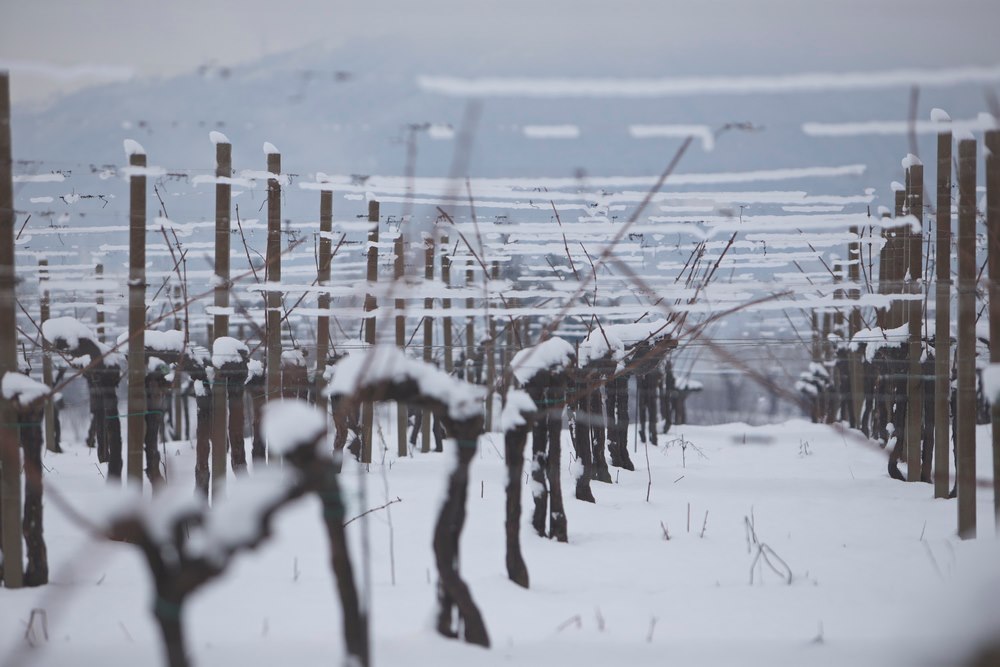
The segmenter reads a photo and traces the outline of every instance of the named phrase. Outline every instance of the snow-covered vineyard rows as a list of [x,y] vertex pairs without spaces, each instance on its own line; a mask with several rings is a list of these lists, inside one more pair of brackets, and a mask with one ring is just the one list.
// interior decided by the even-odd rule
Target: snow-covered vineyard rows
[[[855,187],[865,164],[702,172],[685,170],[685,156],[762,129],[753,125],[629,125],[630,136],[674,139],[661,173],[643,177],[473,178],[462,175],[475,127],[411,127],[405,141],[415,154],[416,132],[438,132],[454,142],[454,178],[403,175],[296,173],[295,158],[266,141],[252,164],[236,164],[229,137],[215,129],[185,167],[158,165],[155,151],[125,137],[121,163],[61,166],[41,160],[11,160],[11,135],[0,135],[0,401],[4,664],[246,663],[302,662],[486,664],[680,659],[686,664],[918,664],[987,665],[1000,658],[993,520],[1000,515],[1000,293],[1000,128],[989,113],[953,121],[939,108],[910,123],[802,123],[806,135],[833,137],[910,132],[937,138],[935,161],[900,155],[900,182]],[[447,96],[540,95],[537,82],[427,78],[419,85]],[[604,94],[599,83],[549,81],[544,88],[569,97]],[[527,139],[575,139],[575,125],[523,126]],[[6,74],[0,75],[0,133],[10,129]],[[767,93],[807,85],[792,78],[755,81]],[[930,613],[949,620],[913,637],[914,622]],[[623,95],[676,94],[640,86]],[[870,85],[848,75],[825,85]],[[989,68],[965,73],[993,81]]]

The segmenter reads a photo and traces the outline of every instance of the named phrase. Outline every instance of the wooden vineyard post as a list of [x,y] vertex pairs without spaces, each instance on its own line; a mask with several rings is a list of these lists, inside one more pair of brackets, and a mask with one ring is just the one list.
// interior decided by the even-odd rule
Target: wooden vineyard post
[[[103,309],[104,303],[104,293],[102,289],[98,289],[96,293],[96,309],[95,316],[96,330],[95,332],[99,341],[103,343],[105,340],[105,314]],[[103,281],[104,268],[102,263],[95,266],[95,274],[99,281]]]
[[975,424],[976,396],[975,359],[976,349],[975,330],[976,268],[976,202],[975,198],[976,172],[976,143],[974,139],[961,139],[958,144],[959,205],[958,210],[958,305],[956,449],[957,455],[958,536],[963,539],[976,538],[976,480]]
[[[851,427],[860,429],[861,423],[861,414],[864,397],[863,376],[863,367],[861,361],[861,353],[856,350],[848,351],[848,365],[851,413]],[[850,232],[858,240],[850,242],[848,253],[848,278],[851,285],[849,292],[849,297],[852,302],[860,299],[860,270],[863,259],[859,231],[858,227],[851,227]],[[852,341],[854,337],[861,329],[861,311],[857,305],[852,305],[849,311],[847,340]]]
[[[811,363],[818,365],[821,363],[821,341],[820,324],[821,316],[814,308],[811,312]],[[810,416],[812,423],[818,423],[822,421],[822,409],[821,396],[817,395],[811,402],[812,412]]]
[[[466,346],[465,358],[466,358],[465,380],[470,383],[477,382],[473,374],[474,365],[473,361],[475,354],[475,331],[474,318],[471,313],[475,306],[475,299],[471,296],[466,298],[465,305],[470,314],[466,318],[466,328],[465,332]],[[468,260],[466,266],[466,288],[470,290],[474,287],[474,279],[473,260]]]
[[[374,286],[377,281],[379,229],[380,210],[378,201],[372,200],[369,204],[368,219],[370,226],[368,236],[367,261],[367,281],[370,286]],[[362,406],[362,452],[361,462],[366,464],[371,463],[374,413],[374,404],[370,401],[363,401]],[[374,346],[376,342],[376,320],[374,312],[377,308],[377,302],[374,293],[367,292],[364,303],[364,309],[367,315],[364,321],[364,342],[369,346]]]
[[936,277],[935,320],[935,396],[934,411],[935,433],[934,458],[934,498],[948,498],[950,491],[950,419],[951,401],[951,234],[952,132],[940,132],[937,141]]
[[[429,284],[434,280],[435,256],[435,242],[432,234],[424,233],[425,280]],[[423,321],[423,360],[427,363],[433,363],[433,319],[429,314],[425,314]],[[421,452],[425,453],[431,451],[431,412],[424,410],[421,422]],[[433,298],[424,298],[424,313],[430,313],[433,308]]]
[[128,386],[127,395],[127,485],[142,486],[146,401],[145,377],[146,371],[144,343],[145,321],[145,306],[146,176],[142,171],[147,165],[146,153],[137,142],[126,141],[126,151],[129,155],[129,165],[140,172],[130,174],[129,277],[128,283],[129,293]]
[[[329,351],[329,314],[331,298],[329,293],[321,292],[318,298],[318,307],[322,314],[317,319],[315,374],[315,405],[325,413],[328,406],[328,401],[324,394],[325,384],[323,377]],[[318,244],[318,263],[317,283],[321,288],[327,286],[330,281],[332,255],[332,240],[329,236],[332,232],[332,191],[322,190],[320,200],[320,234]]]
[[[53,399],[45,402],[44,411],[44,434],[47,451],[62,452],[60,444],[56,441],[55,406]],[[45,286],[49,276],[47,259],[39,259],[40,312],[40,325],[50,318],[50,292]],[[43,383],[50,388],[53,386],[53,379],[51,349],[50,345],[42,338],[42,367]]]
[[266,295],[265,334],[266,340],[265,401],[277,400],[281,395],[281,332],[282,292],[272,287],[281,281],[281,183],[279,177],[281,173],[281,155],[271,143],[265,143],[264,148],[269,176],[268,181],[267,206],[267,238],[265,280],[268,284]]
[[[406,456],[408,452],[407,443],[407,425],[408,409],[405,403],[396,401],[397,429],[397,455],[401,457]],[[401,220],[399,230],[394,242],[394,278],[397,283],[395,289],[404,289],[402,284],[405,270],[405,257],[403,233]],[[405,305],[405,299],[395,299],[395,343],[402,351],[406,345],[406,317],[404,313]]]
[[[908,354],[909,366],[907,381],[907,425],[905,431],[908,471],[906,481],[915,482],[921,479],[921,464],[923,412],[923,366],[921,358],[923,351],[922,333],[923,317],[922,299],[913,299],[907,302],[909,342]],[[923,288],[923,277],[922,233],[910,230],[907,236],[909,288],[910,295],[919,295]],[[908,173],[908,204],[909,214],[917,219],[921,230],[923,221],[923,166],[914,158],[908,158],[910,162]]]
[[[15,329],[16,314],[15,309],[14,229],[15,217],[13,195],[12,151],[10,124],[9,74],[0,70],[0,324],[0,378],[6,372],[17,372],[17,359]],[[11,402],[0,396],[0,491],[0,517],[2,521],[2,534],[0,540],[4,557],[3,579],[6,588],[20,588],[23,584],[23,549],[21,529],[21,453],[17,416]]]
[[[488,432],[493,430],[494,410],[494,398],[496,379],[496,359],[495,354],[497,330],[495,316],[491,313],[488,317],[488,339],[484,353],[487,377],[486,381],[488,390],[487,394],[485,430]],[[499,277],[499,261],[493,261],[491,268],[491,280],[497,281]]]
[[[454,371],[453,360],[452,318],[446,314],[451,309],[451,299],[446,297],[442,299],[442,308],[445,313],[442,322],[444,369],[449,375]],[[448,235],[442,235],[440,243],[441,263],[441,278],[445,292],[450,289],[451,261],[449,254],[449,239]]]
[[[231,144],[226,141],[217,141],[213,132],[216,151],[215,221],[215,275],[213,333],[212,342],[221,337],[227,337],[229,328],[230,235],[231,184],[217,179],[230,179],[232,175],[231,162]],[[225,376],[218,367],[212,383],[211,473],[213,500],[220,499],[225,490],[227,471],[228,418],[227,409],[228,395]]]
[[[830,338],[833,328],[834,314],[828,311],[823,313],[822,318],[822,327],[820,341],[820,347],[821,355],[819,363],[829,372],[832,370],[828,364],[830,357]],[[835,395],[835,391],[831,388],[825,394],[822,406],[822,421],[829,424],[835,422],[835,412],[837,403]]]
[[[1000,363],[1000,155],[1000,130],[995,129],[984,132],[986,197],[986,221],[988,230],[989,276],[989,292],[990,360],[992,364]],[[1000,402],[996,401],[994,396],[990,396],[991,403],[994,517],[996,525],[1000,526]]]

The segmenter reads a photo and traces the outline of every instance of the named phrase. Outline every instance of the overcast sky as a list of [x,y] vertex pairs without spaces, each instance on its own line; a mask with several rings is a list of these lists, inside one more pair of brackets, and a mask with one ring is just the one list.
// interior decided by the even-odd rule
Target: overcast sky
[[[485,45],[502,45],[530,76],[534,63],[557,63],[576,49],[607,51],[607,68],[600,75],[630,75],[630,71],[615,72],[614,63],[647,62],[650,70],[639,74],[729,73],[754,62],[762,69],[784,68],[794,71],[803,61],[829,69],[1000,63],[1000,42],[995,33],[1000,21],[1000,3],[996,0],[778,0],[687,0],[683,2],[622,0],[491,0],[454,2],[442,0],[300,0],[284,3],[267,0],[214,1],[200,0],[43,0],[21,1],[3,0],[0,10],[0,66],[12,69],[14,102],[38,102],[85,85],[126,76],[167,76],[189,71],[203,64],[238,64],[307,44],[320,44],[333,49],[366,36],[373,48],[385,48],[403,37],[425,49],[454,49],[457,56]],[[90,74],[63,68],[84,66]]]

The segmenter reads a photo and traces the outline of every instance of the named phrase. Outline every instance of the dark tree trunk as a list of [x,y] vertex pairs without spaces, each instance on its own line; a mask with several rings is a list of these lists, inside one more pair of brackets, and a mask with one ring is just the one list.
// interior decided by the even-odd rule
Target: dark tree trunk
[[658,428],[657,409],[657,392],[659,384],[659,373],[655,371],[637,376],[637,396],[639,411],[639,436],[642,442],[646,442],[648,437],[649,442],[654,445],[658,445],[657,432]]
[[[196,457],[195,476],[196,488],[207,497],[209,488],[210,476],[210,438],[212,414],[212,396],[208,384],[202,383],[201,389],[195,392],[196,410]],[[199,379],[194,382],[201,382]]]
[[[905,457],[906,449],[906,432],[907,394],[906,390],[908,365],[905,348],[890,349],[886,361],[889,392],[889,403],[887,413],[891,415],[891,421],[886,424],[886,443],[891,438],[895,438],[895,444],[891,452],[887,465],[887,473],[894,479],[905,482],[905,476],[899,471],[898,464],[901,458]],[[920,462],[913,462],[915,466]]]
[[108,453],[108,477],[109,481],[121,479],[123,465],[121,427],[118,413],[117,386],[117,380],[114,385],[105,388],[105,428],[103,429]]
[[91,390],[91,412],[99,462],[108,462],[108,482],[120,481],[123,466],[122,453],[121,430],[118,413],[117,387],[120,380],[120,370],[113,366],[98,366],[88,371],[87,376]]
[[252,427],[253,434],[252,441],[252,458],[255,463],[262,462],[266,459],[266,451],[260,427],[261,413],[265,400],[264,374],[254,375],[246,384],[244,390],[250,395]]
[[245,474],[247,469],[244,426],[245,422],[244,399],[248,376],[247,356],[243,353],[241,361],[226,361],[216,373],[217,377],[226,383],[226,389],[228,412],[227,430],[232,469],[236,475]]
[[436,522],[433,543],[436,563],[439,573],[439,605],[437,628],[440,634],[449,637],[458,637],[458,631],[453,615],[456,610],[460,624],[464,624],[464,637],[467,642],[488,647],[490,642],[482,616],[472,597],[468,587],[458,574],[458,547],[466,513],[465,508],[469,476],[469,468],[477,450],[477,441],[466,434],[456,434],[458,462],[449,479],[446,498]]
[[548,455],[546,450],[547,426],[545,418],[541,416],[533,425],[532,432],[532,463],[530,472],[532,481],[532,493],[534,501],[534,508],[532,516],[532,525],[538,535],[544,537],[546,536],[546,521],[548,510],[549,489],[547,484],[546,475],[548,464]]
[[562,409],[553,406],[561,405],[565,398],[565,389],[563,384],[562,387],[550,386],[549,395],[549,404],[544,414],[544,419],[548,432],[548,439],[547,474],[549,491],[549,536],[560,542],[567,542],[567,520],[564,507],[561,488],[561,451]]
[[628,409],[628,375],[622,375],[613,378],[606,386],[607,393],[608,423],[610,445],[611,465],[633,471],[635,466],[631,461],[627,449],[627,434],[629,422]]
[[24,453],[24,462],[25,484],[22,531],[26,546],[27,565],[23,580],[25,586],[39,586],[48,583],[48,574],[47,551],[43,531],[43,511],[42,498],[43,494],[42,463],[43,435],[42,422],[44,410],[43,403],[39,402],[36,407],[29,408],[20,413],[19,418],[24,425],[20,430],[21,443]]
[[506,564],[509,579],[524,588],[529,588],[529,575],[521,551],[519,536],[520,532],[521,502],[521,477],[523,473],[524,452],[527,439],[528,428],[526,424],[505,434],[505,454],[508,473],[506,488],[506,515],[505,519],[506,541]]
[[583,386],[577,385],[575,389],[578,397],[573,411],[574,415],[572,423],[572,439],[576,455],[582,468],[581,474],[576,478],[575,498],[587,502],[596,502],[589,483],[594,475],[593,455],[591,448],[591,436],[590,419],[586,413],[589,406],[589,398]]
[[318,488],[317,492],[322,503],[324,523],[330,546],[331,567],[335,575],[337,588],[343,612],[343,631],[347,653],[362,667],[367,667],[370,661],[369,646],[368,620],[361,607],[355,581],[343,523],[345,511],[338,480],[338,469],[330,465],[319,472]]
[[335,431],[334,440],[334,460],[338,471],[342,469],[342,463],[349,430],[346,410],[340,408],[340,402],[342,399],[334,397],[330,402],[330,406],[332,411]]
[[169,397],[169,385],[165,381],[163,375],[158,372],[147,373],[145,378],[147,409],[145,420],[144,446],[146,463],[145,473],[155,491],[164,483],[160,468],[159,438]]
[[168,667],[188,667],[190,663],[186,652],[181,617],[183,599],[169,600],[159,594],[154,605],[154,615],[160,630],[164,648],[166,652],[167,663]]
[[247,464],[244,428],[245,421],[244,404],[244,383],[230,379],[227,386],[228,402],[228,424],[231,464],[235,475],[245,474],[247,470]]
[[531,474],[534,485],[532,489],[535,503],[532,524],[539,536],[553,537],[562,542],[567,542],[567,527],[561,489],[561,447],[562,415],[566,394],[566,376],[563,371],[555,374],[545,371],[537,374],[528,382],[525,388],[539,410],[532,429],[532,444],[533,458]]
[[590,431],[593,465],[593,479],[599,481],[607,483],[612,482],[605,454],[606,442],[606,415],[600,389],[596,388],[589,395],[589,416],[591,420]]

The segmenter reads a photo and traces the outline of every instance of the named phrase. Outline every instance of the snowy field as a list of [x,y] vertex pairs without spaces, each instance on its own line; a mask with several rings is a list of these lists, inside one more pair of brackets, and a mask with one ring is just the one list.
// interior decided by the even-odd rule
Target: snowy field
[[[741,424],[678,427],[656,447],[637,446],[634,472],[612,470],[616,484],[593,483],[596,506],[566,497],[570,543],[562,544],[535,536],[529,525],[530,495],[523,509],[522,544],[532,583],[527,591],[507,581],[504,565],[504,468],[500,435],[486,436],[472,471],[460,567],[485,617],[494,647],[485,650],[439,637],[432,626],[436,578],[430,536],[453,454],[419,454],[400,460],[384,448],[367,474],[351,459],[343,471],[350,517],[399,497],[400,501],[351,524],[348,530],[359,584],[365,590],[361,532],[369,521],[372,660],[381,665],[626,664],[723,665],[955,665],[972,638],[1000,631],[1000,569],[989,490],[979,490],[979,540],[962,542],[955,537],[956,501],[933,500],[930,485],[898,483],[887,478],[883,455],[824,426],[794,421],[759,428]],[[225,576],[192,598],[185,614],[191,652],[198,665],[339,664],[344,654],[339,613],[317,501],[310,497],[279,516],[274,538],[257,552],[241,557]],[[0,664],[145,666],[161,662],[159,636],[150,614],[151,588],[144,561],[132,546],[93,542],[49,501],[45,524],[52,572],[51,586],[7,592],[0,608]],[[84,509],[106,491],[93,451],[72,441],[63,455],[46,454],[47,482]],[[192,485],[194,450],[186,441],[167,444],[171,483]],[[758,548],[748,537],[747,520],[779,569],[786,563],[792,582],[754,558]],[[26,624],[33,607],[48,612],[48,640],[36,623],[26,642]],[[989,427],[979,428],[979,470],[989,469]],[[568,431],[563,432],[564,475],[572,469]]]

